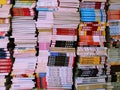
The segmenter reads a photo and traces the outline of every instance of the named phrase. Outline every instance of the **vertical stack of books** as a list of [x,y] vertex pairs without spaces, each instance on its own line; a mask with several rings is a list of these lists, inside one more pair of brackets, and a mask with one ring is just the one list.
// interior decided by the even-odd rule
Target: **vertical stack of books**
[[110,35],[110,39],[111,47],[113,47],[120,48],[120,12],[119,14],[120,10],[120,1],[118,0],[109,0],[109,5],[107,14],[108,16],[108,22]]
[[12,34],[11,38],[14,38],[14,42],[16,46],[15,45],[14,52],[13,56],[15,57],[15,61],[14,61],[11,74],[12,78],[12,84],[10,90],[23,90],[27,89],[31,90],[35,85],[35,82],[33,80],[35,79],[35,75],[34,74],[36,65],[37,57],[35,56],[36,52],[36,51],[35,47],[37,43],[36,44],[37,38],[35,36],[35,32],[36,30],[34,16],[35,18],[35,13],[34,9],[36,4],[36,1],[34,0],[15,0],[15,3],[11,11],[12,11],[13,16],[12,19]]
[[109,5],[107,14],[108,16],[108,20],[109,32],[110,36],[109,34],[109,39],[110,47],[108,51],[109,58],[108,59],[109,62],[111,67],[112,83],[112,84],[114,88],[113,90],[119,90],[120,88],[120,79],[119,81],[120,77],[119,78],[120,73],[119,75],[120,69],[120,1],[118,0],[109,0]]
[[0,90],[6,90],[7,88],[6,89],[7,84],[6,79],[7,81],[7,76],[8,78],[11,71],[12,65],[12,61],[10,57],[10,53],[8,47],[7,49],[7,45],[9,41],[8,37],[8,33],[10,30],[10,22],[11,16],[10,9],[12,8],[12,4],[10,4],[10,0],[1,0],[0,3]]
[[38,16],[37,14],[37,19],[36,24],[38,35],[38,57],[36,69],[36,76],[37,88],[38,90],[45,89],[47,88],[47,84],[46,77],[47,70],[48,56],[51,54],[49,53],[51,38],[52,34],[53,22],[53,13],[57,8],[58,5],[57,0],[38,0],[37,3],[36,9]]
[[80,17],[79,14],[78,9],[79,5],[79,1],[77,0],[58,0],[58,6],[57,10],[53,12],[54,19],[54,23],[52,31],[52,36],[50,45],[50,49],[49,51],[50,55],[48,56],[47,71],[47,78],[46,76],[47,82],[47,86],[48,90],[72,90],[73,80],[73,69],[76,55],[75,54],[75,49],[77,41],[77,29]]
[[100,89],[105,90],[106,83],[106,79],[107,75],[110,75],[110,68],[111,67],[107,66],[108,61],[107,60],[107,48],[104,43],[106,42],[105,35],[106,35],[105,31],[106,27],[106,0],[81,0],[80,5],[79,12],[80,10],[80,23],[78,29],[78,39],[77,56],[78,56],[77,71],[76,76],[75,83],[77,90],[93,90]]

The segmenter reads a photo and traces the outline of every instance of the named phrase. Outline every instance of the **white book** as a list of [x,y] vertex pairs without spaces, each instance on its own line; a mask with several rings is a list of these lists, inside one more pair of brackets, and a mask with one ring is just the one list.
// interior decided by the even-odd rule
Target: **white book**
[[52,37],[52,41],[60,40],[61,41],[77,41],[77,36],[73,36],[63,35],[53,35]]
[[58,5],[57,0],[38,0],[37,5],[38,6],[42,6],[51,7],[49,6],[53,7],[57,7]]

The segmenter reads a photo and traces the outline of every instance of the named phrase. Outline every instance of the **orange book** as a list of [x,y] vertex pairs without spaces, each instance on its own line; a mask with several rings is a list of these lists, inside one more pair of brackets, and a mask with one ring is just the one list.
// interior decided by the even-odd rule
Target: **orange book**
[[114,38],[120,39],[120,35],[113,35],[109,37]]
[[108,15],[115,14],[120,14],[120,10],[109,10],[107,13]]
[[120,20],[120,13],[119,15],[115,14],[111,15],[108,15],[108,20]]
[[92,57],[82,57],[79,59],[79,63],[82,64],[96,64],[94,65],[99,64],[100,64],[100,57],[98,56],[94,56]]

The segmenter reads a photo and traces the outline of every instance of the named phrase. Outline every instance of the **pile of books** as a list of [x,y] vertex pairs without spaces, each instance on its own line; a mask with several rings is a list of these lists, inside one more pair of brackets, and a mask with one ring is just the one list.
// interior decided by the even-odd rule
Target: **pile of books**
[[118,90],[120,89],[119,86],[120,88],[119,82],[120,84],[119,78],[120,80],[119,74],[120,70],[119,66],[120,68],[120,60],[119,62],[120,58],[120,16],[119,18],[120,14],[120,1],[118,0],[109,0],[109,5],[107,15],[108,15],[108,19],[109,35],[109,39],[110,47],[108,51],[108,56],[109,56],[108,60],[110,64],[111,68],[112,82],[113,88],[114,86],[113,90]]
[[120,8],[119,10],[120,6],[120,1],[118,0],[109,0],[109,5],[107,14],[108,16],[108,21],[110,36],[110,41],[111,47],[115,47],[120,48],[120,16],[119,18],[120,14],[119,11],[120,13]]
[[120,50],[119,48],[109,48],[108,53],[108,57],[109,55],[108,60],[111,66],[112,65],[120,65],[119,58],[120,60],[120,54],[119,56]]
[[12,60],[10,56],[10,53],[8,47],[9,40],[8,37],[8,33],[10,30],[10,23],[11,15],[10,10],[12,7],[12,5],[11,5],[9,0],[1,0],[0,3],[0,90],[4,90],[8,89],[6,87],[8,83],[6,82],[7,78],[7,76],[8,78],[11,71],[12,65]]
[[79,21],[80,16],[79,15],[78,9],[79,5],[79,0],[59,0],[58,4],[59,4],[58,10],[53,13],[54,15],[54,28],[73,28],[77,29]]
[[[59,90],[72,89],[73,82],[72,79],[73,76],[72,73],[75,57],[75,48],[77,40],[77,28],[79,21],[79,14],[77,11],[78,11],[79,1],[75,0],[76,1],[60,0],[38,0],[37,4],[36,9],[38,12],[38,16],[36,24],[36,26],[38,30],[38,39],[39,53],[38,57],[36,73],[37,73],[37,85],[38,89],[43,89],[47,88],[47,90]],[[73,10],[74,10],[76,11],[72,11]],[[64,76],[63,74],[64,71]]]
[[80,21],[78,29],[78,39],[77,56],[77,61],[78,59],[77,66],[75,82],[75,85],[77,90],[91,90],[102,89],[104,90],[108,87],[105,87],[106,83],[106,77],[110,75],[110,67],[108,66],[107,55],[107,47],[105,47],[105,43],[106,41],[105,37],[106,33],[105,34],[106,24],[106,1],[100,0],[81,0],[79,9],[80,13]]
[[0,38],[1,36],[0,41],[1,42],[3,43],[0,43],[0,48],[7,48],[7,44],[9,41],[7,37],[6,36],[8,32],[9,30],[10,32],[10,19],[11,17],[10,10],[12,7],[12,5],[10,4],[6,4],[8,5],[5,4],[3,5],[1,5],[0,10],[0,15],[1,13],[0,18]]
[[36,14],[34,10],[36,3],[36,1],[34,0],[16,0],[14,5],[11,11],[12,11],[12,16],[13,14],[12,21],[12,34],[11,38],[14,38],[14,42],[16,46],[15,45],[14,52],[13,56],[15,57],[15,61],[14,61],[11,74],[12,78],[12,84],[10,90],[14,90],[18,89],[22,90],[29,89],[29,90],[36,86],[34,81],[33,80],[35,79],[34,72],[35,74],[36,61],[37,63],[36,51],[35,47],[37,43],[37,38],[34,36],[36,35],[35,33],[36,31],[35,22],[34,18]]
[[72,90],[73,80],[73,69],[76,55],[75,54],[75,50],[77,42],[77,29],[80,17],[78,11],[79,1],[77,0],[72,1],[66,0],[59,0],[58,5],[58,11],[57,9],[54,13],[53,11],[54,19],[54,23],[52,31],[52,35],[50,47],[50,54],[48,58],[48,60],[47,67],[48,65],[47,72],[47,79],[48,89],[55,89],[56,87],[56,90],[58,89],[65,90],[67,89]]
[[51,54],[49,53],[51,38],[52,34],[53,22],[53,13],[57,8],[58,5],[57,0],[38,0],[37,3],[36,10],[38,13],[37,17],[36,26],[38,34],[38,53],[39,51],[37,61],[36,72],[35,70],[36,74],[37,89],[39,90],[48,88],[47,87],[47,82],[46,78],[47,70],[48,56]]
[[51,52],[48,58],[48,60],[47,67],[48,65],[47,72],[47,81],[48,89],[55,89],[56,87],[56,90],[60,88],[63,90],[68,89],[72,90],[70,89],[72,89],[73,82],[72,79],[73,75],[72,71],[73,69],[75,58],[75,52],[74,50],[70,52],[69,53],[66,48],[66,51],[59,50],[53,49],[56,51],[52,51],[51,49],[50,53]]

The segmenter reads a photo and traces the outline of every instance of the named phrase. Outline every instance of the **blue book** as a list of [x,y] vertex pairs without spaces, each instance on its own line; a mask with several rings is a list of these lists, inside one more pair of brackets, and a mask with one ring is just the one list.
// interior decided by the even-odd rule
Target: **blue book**
[[46,77],[46,73],[39,73],[39,77]]
[[50,56],[66,56],[66,53],[62,53],[56,52],[50,52]]
[[72,84],[63,84],[63,86],[62,84],[63,88],[70,89],[72,88]]
[[37,8],[36,6],[36,10],[39,11],[55,11],[57,9],[53,8]]
[[96,16],[95,12],[81,12],[81,16],[84,17],[88,17],[86,16],[91,17],[95,17]]
[[81,21],[86,22],[92,22],[96,21],[96,17],[81,17]]
[[0,39],[5,39],[5,36],[0,36]]
[[80,12],[85,12],[83,11],[88,12],[94,12],[96,10],[93,8],[80,8]]

